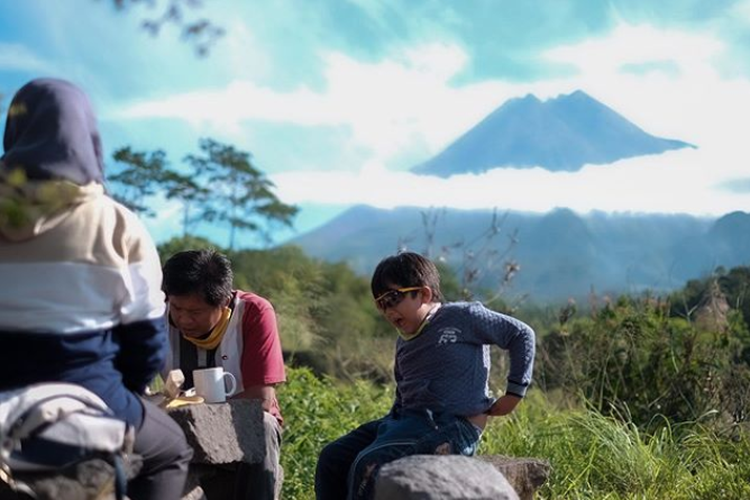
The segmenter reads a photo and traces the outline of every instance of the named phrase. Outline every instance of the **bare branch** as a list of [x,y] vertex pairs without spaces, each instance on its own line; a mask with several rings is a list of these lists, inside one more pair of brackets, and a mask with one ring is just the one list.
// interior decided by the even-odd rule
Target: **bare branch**
[[[166,6],[161,14],[144,19],[140,26],[151,36],[158,36],[164,26],[169,25],[173,26],[179,30],[181,38],[192,45],[196,54],[202,57],[208,55],[213,46],[225,33],[224,29],[205,18],[193,19],[188,15],[187,11],[204,7],[201,0],[169,0]],[[153,10],[158,4],[153,0],[113,0],[115,8],[119,10],[125,10],[135,5],[146,5]]]

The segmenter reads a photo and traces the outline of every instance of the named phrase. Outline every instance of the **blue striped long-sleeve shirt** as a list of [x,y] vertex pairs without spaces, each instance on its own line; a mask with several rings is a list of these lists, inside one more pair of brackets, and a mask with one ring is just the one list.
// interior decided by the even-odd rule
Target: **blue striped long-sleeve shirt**
[[494,345],[509,351],[510,365],[507,381],[506,393],[524,396],[531,381],[535,351],[535,333],[529,326],[517,319],[488,309],[479,302],[467,303],[457,303],[443,304],[431,318],[418,336],[409,340],[399,338],[397,342],[395,368],[397,387],[396,408],[442,411],[462,416],[470,416],[486,412],[495,402],[489,389],[490,357],[490,346]]

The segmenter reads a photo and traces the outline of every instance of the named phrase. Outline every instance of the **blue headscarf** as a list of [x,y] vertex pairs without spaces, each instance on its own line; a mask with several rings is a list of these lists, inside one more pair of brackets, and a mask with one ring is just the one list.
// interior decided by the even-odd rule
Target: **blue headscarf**
[[104,179],[101,141],[92,107],[86,95],[78,88],[69,82],[58,79],[45,78],[33,80],[22,87],[13,98],[8,113],[3,142],[5,153],[0,160],[6,169],[21,168],[29,180],[67,180],[79,185],[84,185],[94,182],[103,184]]

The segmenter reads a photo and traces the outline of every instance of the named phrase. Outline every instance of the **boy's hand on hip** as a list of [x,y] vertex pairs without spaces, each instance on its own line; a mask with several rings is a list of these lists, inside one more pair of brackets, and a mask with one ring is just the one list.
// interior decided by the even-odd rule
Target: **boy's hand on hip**
[[512,395],[507,394],[501,397],[495,402],[489,410],[488,414],[492,416],[502,416],[510,414],[516,407],[522,398]]

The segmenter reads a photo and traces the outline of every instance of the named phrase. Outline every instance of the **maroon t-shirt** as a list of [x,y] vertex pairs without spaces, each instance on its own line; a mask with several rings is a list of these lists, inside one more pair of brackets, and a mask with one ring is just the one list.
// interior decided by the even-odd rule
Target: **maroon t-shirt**
[[[242,383],[244,387],[279,384],[286,381],[284,362],[274,309],[268,300],[255,294],[238,290],[236,295],[245,305],[242,321],[243,349],[241,360]],[[271,413],[281,421],[281,415],[278,402],[274,401]]]

